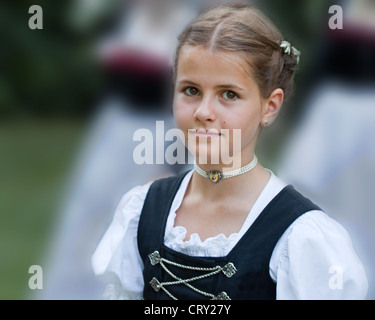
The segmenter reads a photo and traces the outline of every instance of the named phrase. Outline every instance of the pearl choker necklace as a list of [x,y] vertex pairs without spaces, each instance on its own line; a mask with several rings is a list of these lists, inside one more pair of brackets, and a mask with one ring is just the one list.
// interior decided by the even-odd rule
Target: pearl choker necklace
[[197,173],[206,178],[210,179],[210,181],[216,184],[217,183],[221,180],[227,178],[233,177],[247,172],[253,169],[256,165],[258,161],[256,156],[254,154],[254,157],[252,161],[248,164],[240,168],[230,171],[226,172],[222,172],[215,170],[209,171],[207,172],[203,170],[195,163],[194,164],[194,169],[195,169]]

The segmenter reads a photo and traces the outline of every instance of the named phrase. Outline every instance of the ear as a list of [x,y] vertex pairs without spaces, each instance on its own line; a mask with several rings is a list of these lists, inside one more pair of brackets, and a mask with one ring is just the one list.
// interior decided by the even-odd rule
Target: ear
[[270,97],[264,100],[263,104],[261,124],[262,126],[266,126],[272,124],[275,120],[280,110],[283,103],[284,97],[284,93],[282,89],[281,88],[277,88],[271,93]]

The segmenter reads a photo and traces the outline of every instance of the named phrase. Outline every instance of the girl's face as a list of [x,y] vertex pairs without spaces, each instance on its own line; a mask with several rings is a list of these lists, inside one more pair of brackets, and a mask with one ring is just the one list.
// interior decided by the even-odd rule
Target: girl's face
[[[219,154],[221,149],[217,145],[228,145],[231,155],[241,158],[241,166],[251,161],[254,151],[261,123],[267,110],[267,103],[262,99],[257,85],[246,69],[246,63],[240,55],[230,52],[213,52],[203,47],[197,46],[184,46],[180,52],[177,68],[176,82],[173,107],[176,124],[185,134],[185,143],[196,158],[198,164],[198,156],[201,152],[207,154],[207,164],[213,157],[222,159]],[[235,150],[233,138],[237,140],[240,147]],[[190,148],[192,139],[196,142],[196,148]],[[240,132],[240,138],[234,134],[234,128],[237,133]]]

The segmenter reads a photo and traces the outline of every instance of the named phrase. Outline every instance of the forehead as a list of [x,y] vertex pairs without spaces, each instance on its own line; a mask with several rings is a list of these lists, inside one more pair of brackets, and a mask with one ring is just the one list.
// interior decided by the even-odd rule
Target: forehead
[[226,83],[232,81],[244,84],[254,84],[249,65],[245,59],[241,54],[223,50],[217,51],[211,50],[201,46],[186,46],[181,49],[179,56],[177,67],[177,82],[182,79],[189,78],[189,80],[193,80],[202,82],[206,80],[217,82],[225,81]]

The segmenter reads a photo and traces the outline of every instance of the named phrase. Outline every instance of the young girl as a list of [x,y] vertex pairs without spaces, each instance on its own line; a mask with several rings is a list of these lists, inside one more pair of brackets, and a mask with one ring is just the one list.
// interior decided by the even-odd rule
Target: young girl
[[[257,10],[245,5],[222,5],[204,13],[189,25],[180,36],[176,54],[175,71],[174,116],[179,129],[184,132],[186,144],[195,158],[194,170],[177,176],[159,180],[131,189],[121,200],[112,223],[100,243],[93,257],[93,267],[96,274],[109,275],[111,282],[105,296],[111,299],[364,299],[367,291],[367,281],[361,264],[352,248],[350,238],[344,229],[315,205],[258,163],[254,151],[261,128],[270,124],[275,120],[285,99],[290,95],[295,70],[301,53],[284,39],[272,23]],[[229,154],[224,156],[222,146],[228,146]]]

